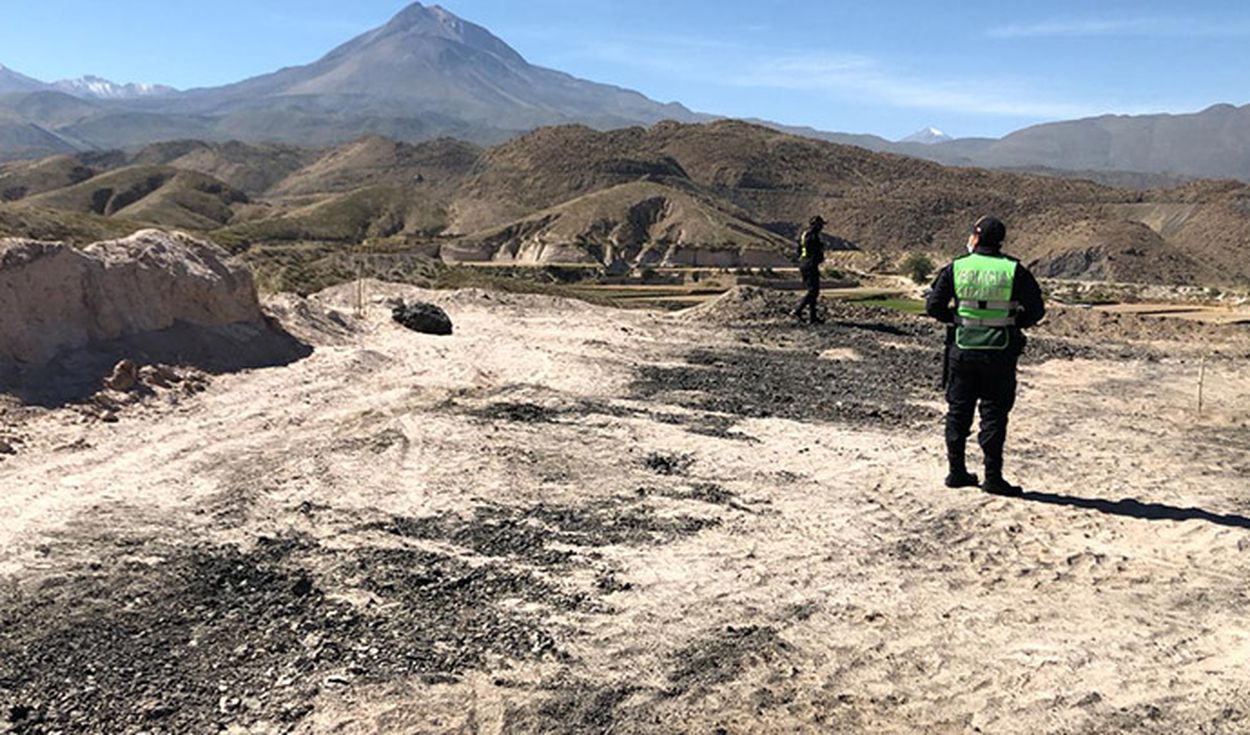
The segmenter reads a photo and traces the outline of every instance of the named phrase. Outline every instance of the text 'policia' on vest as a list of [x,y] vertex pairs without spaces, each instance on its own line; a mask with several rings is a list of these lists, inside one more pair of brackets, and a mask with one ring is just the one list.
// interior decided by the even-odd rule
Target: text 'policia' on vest
[[1018,264],[1016,260],[973,253],[953,261],[953,273],[956,303],[956,345],[962,350],[1007,350],[1011,345],[1011,334],[1009,328],[1016,326],[1016,314],[1020,304],[1012,300]]

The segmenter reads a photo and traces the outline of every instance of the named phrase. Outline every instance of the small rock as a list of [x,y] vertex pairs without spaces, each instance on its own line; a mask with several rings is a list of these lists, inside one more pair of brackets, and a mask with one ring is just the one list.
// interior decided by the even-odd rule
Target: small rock
[[178,383],[182,382],[182,378],[171,368],[164,366],[145,366],[138,371],[138,378],[144,384],[149,386],[167,389]]
[[314,710],[314,705],[307,703],[300,703],[302,704],[293,705],[284,709],[280,716],[282,721],[288,723],[296,722],[304,718]]
[[1102,695],[1098,692],[1094,691],[1089,693],[1076,703],[1076,707],[1090,707],[1099,704],[1103,699]]
[[0,438],[0,455],[16,455],[16,450],[9,441]]
[[104,382],[105,387],[120,392],[127,392],[134,389],[138,381],[138,367],[132,360],[124,359],[117,364],[112,373]]
[[311,594],[315,588],[312,579],[307,576],[301,576],[292,584],[292,593],[297,597],[305,597]]
[[144,716],[148,721],[163,719],[177,713],[179,708],[176,705],[168,703],[156,703],[147,705],[144,711]]

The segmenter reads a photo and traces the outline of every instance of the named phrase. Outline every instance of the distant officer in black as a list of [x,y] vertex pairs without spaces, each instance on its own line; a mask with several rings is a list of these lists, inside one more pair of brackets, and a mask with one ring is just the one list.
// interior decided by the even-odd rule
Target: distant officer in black
[[810,221],[808,226],[800,235],[798,245],[798,259],[802,281],[807,293],[792,314],[797,318],[802,320],[804,308],[810,310],[810,323],[819,324],[824,321],[818,314],[817,309],[820,297],[820,267],[824,260],[824,247],[821,235],[825,222],[821,216],[815,216]]
[[979,402],[981,427],[978,439],[984,455],[986,476],[982,489],[988,493],[1016,497],[1023,492],[1003,477],[1003,455],[1009,415],[1015,403],[1017,362],[1027,342],[1023,330],[1036,325],[1045,315],[1042,293],[1035,278],[1020,262],[1000,252],[1007,232],[1003,222],[986,216],[975,224],[968,242],[968,253],[939,272],[927,299],[926,310],[930,316],[948,325],[945,384],[949,411],[944,425],[950,471],[945,483],[951,488],[976,486],[979,479],[965,468],[965,448]]

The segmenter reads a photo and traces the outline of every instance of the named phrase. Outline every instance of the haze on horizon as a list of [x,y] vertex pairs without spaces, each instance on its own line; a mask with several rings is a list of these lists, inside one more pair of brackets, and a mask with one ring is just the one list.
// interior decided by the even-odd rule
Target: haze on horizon
[[[442,0],[447,9],[494,32],[532,62],[588,79],[634,89],[660,101],[678,101],[701,112],[775,121],[833,131],[864,132],[897,139],[930,125],[956,136],[999,136],[1034,123],[1111,113],[1192,112],[1217,103],[1247,103],[1241,71],[1250,65],[1250,7],[1224,2],[1108,2],[1095,9],[1080,1],[1010,4],[979,0],[957,4],[896,0],[871,5],[800,0],[777,7],[765,3],[693,1],[686,3],[538,0],[519,5],[508,0]],[[383,23],[407,4],[404,0],[365,0],[345,6],[326,0],[223,0],[210,6],[117,0],[106,15],[86,0],[24,1],[0,28],[0,64],[46,82],[91,74],[118,81],[168,84],[182,89],[224,84],[313,60],[353,36]]]

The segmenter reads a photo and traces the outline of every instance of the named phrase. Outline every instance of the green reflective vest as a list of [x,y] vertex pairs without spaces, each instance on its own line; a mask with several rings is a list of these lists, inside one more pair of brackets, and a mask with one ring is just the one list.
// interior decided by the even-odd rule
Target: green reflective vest
[[820,236],[814,232],[810,228],[803,231],[799,238],[799,258],[802,260],[811,259],[816,262],[823,261],[823,244],[820,239]]
[[974,253],[954,260],[953,271],[956,305],[956,345],[962,350],[1006,350],[1011,344],[1010,327],[1015,326],[1018,303],[1011,301],[1018,262],[1006,257],[995,257]]

